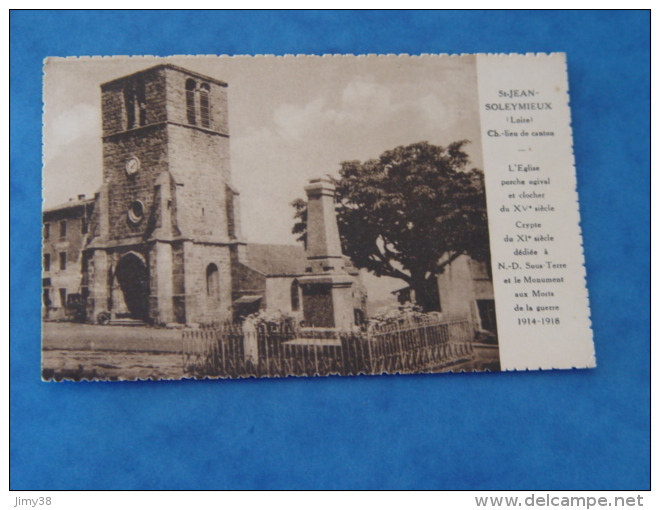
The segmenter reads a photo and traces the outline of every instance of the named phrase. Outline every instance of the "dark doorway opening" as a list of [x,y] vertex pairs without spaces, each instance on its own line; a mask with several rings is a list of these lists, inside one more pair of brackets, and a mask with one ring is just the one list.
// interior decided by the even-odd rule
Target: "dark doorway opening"
[[124,297],[124,301],[130,313],[131,318],[146,321],[149,317],[149,297],[150,293],[149,284],[149,275],[148,270],[144,262],[135,254],[129,253],[121,259],[117,266],[115,273],[118,282]]
[[477,302],[482,329],[496,333],[497,331],[495,309],[495,304],[494,300],[477,300]]

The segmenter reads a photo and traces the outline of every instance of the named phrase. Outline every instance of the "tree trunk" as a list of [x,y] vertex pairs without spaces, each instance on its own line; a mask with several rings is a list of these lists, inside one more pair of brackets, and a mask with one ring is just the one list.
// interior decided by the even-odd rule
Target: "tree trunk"
[[415,301],[417,305],[421,307],[424,312],[441,311],[440,304],[440,297],[436,277],[433,276],[428,279],[424,278],[417,278],[413,277],[411,284],[411,288],[415,291]]

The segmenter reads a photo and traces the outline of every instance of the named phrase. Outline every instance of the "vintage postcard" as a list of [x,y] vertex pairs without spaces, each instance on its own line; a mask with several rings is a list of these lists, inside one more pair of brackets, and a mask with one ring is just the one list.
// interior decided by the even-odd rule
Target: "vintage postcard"
[[555,53],[520,55],[219,56],[47,58],[44,67],[42,374],[44,380],[114,380],[358,375],[585,368],[595,366],[580,228],[570,119],[566,55]]

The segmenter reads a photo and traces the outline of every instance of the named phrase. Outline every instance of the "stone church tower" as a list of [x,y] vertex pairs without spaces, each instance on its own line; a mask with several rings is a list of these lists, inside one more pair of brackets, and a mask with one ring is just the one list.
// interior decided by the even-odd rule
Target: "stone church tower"
[[237,192],[231,186],[226,83],[165,63],[102,85],[103,159],[103,185],[97,197],[90,242],[84,251],[83,268],[89,320],[95,322],[126,318],[158,323],[205,323],[230,319],[232,302],[231,260],[244,242],[241,238]]

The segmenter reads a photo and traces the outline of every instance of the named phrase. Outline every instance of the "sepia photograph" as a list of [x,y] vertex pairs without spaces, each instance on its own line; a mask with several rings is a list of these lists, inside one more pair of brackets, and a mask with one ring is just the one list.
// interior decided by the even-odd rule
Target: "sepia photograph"
[[42,379],[52,381],[268,377],[498,371],[500,367],[484,174],[475,55],[414,57],[404,56],[170,57],[48,58],[44,66],[42,328]]
[[[14,9],[9,12],[9,212],[8,448],[10,505],[65,507],[70,510],[97,505],[132,508],[147,507],[164,492],[168,506],[206,504],[221,490],[245,507],[245,491],[262,492],[272,507],[274,491],[284,491],[286,507],[309,506],[309,491],[323,491],[321,506],[444,507],[548,506],[553,501],[588,506],[588,499],[651,506],[644,493],[650,486],[650,195],[650,15],[649,11],[488,10]],[[592,491],[561,499],[551,491]]]

